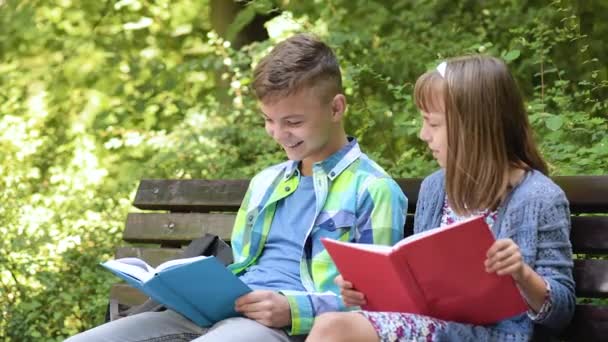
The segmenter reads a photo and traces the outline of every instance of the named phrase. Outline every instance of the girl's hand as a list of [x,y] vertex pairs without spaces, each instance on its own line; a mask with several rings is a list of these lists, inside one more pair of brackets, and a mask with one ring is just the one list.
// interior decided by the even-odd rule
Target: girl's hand
[[529,270],[524,261],[519,248],[512,239],[499,239],[489,248],[485,262],[486,273],[495,273],[499,275],[511,275],[518,284],[525,278],[527,270]]
[[335,284],[339,286],[342,297],[344,302],[346,306],[361,306],[366,304],[365,298],[363,293],[356,291],[353,287],[352,283],[344,280],[340,274],[334,280]]

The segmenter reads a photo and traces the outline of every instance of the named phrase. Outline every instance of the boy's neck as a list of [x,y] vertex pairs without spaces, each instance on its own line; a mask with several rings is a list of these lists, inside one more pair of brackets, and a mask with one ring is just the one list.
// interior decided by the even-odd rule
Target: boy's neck
[[299,166],[300,171],[301,175],[306,176],[312,176],[312,167],[314,163],[319,162],[325,160],[338,151],[348,143],[348,139],[345,133],[342,133],[335,138],[331,144],[332,148],[328,149],[328,153],[320,159],[312,158],[306,158],[302,160]]

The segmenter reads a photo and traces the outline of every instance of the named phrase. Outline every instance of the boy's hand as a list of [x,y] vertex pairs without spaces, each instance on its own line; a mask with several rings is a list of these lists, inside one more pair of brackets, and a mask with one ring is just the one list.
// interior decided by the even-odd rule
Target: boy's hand
[[339,286],[342,297],[344,302],[346,306],[361,306],[366,304],[365,297],[363,293],[357,291],[353,288],[353,284],[343,279],[341,275],[338,275],[334,280],[335,284]]
[[235,303],[235,310],[263,325],[274,328],[282,328],[291,324],[291,314],[289,302],[286,297],[279,293],[273,291],[263,290],[255,290],[239,298]]
[[520,283],[525,278],[527,269],[519,248],[512,239],[501,239],[494,242],[487,252],[487,258],[485,261],[486,272],[493,273],[500,275],[511,275],[516,282]]

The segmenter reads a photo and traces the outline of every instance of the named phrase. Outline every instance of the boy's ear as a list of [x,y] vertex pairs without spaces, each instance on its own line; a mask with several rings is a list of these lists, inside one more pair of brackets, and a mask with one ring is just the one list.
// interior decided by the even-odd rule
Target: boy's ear
[[332,117],[337,121],[341,120],[346,110],[347,105],[345,96],[342,94],[336,94],[332,100]]

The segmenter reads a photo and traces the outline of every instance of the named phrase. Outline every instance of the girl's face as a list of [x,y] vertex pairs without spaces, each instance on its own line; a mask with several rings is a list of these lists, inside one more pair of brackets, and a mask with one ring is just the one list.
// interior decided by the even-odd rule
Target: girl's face
[[423,119],[422,127],[420,131],[419,136],[422,140],[426,142],[434,157],[442,168],[446,168],[448,147],[447,138],[447,125],[445,112],[443,102],[440,107],[430,112],[421,111]]

